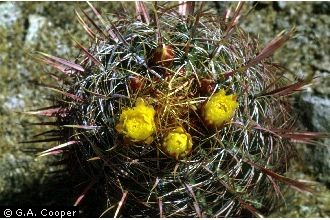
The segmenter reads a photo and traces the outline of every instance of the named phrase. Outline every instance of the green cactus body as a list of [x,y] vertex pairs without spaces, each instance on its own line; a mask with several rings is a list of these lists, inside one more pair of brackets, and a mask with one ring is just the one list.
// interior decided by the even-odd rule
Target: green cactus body
[[[43,61],[59,69],[59,84],[62,96],[57,99],[56,108],[46,110],[56,116],[59,129],[63,133],[61,147],[47,150],[42,155],[54,153],[60,149],[69,162],[67,166],[71,170],[73,178],[81,184],[81,193],[88,195],[94,193],[104,201],[104,206],[94,207],[106,216],[143,217],[218,217],[259,216],[266,213],[275,205],[279,195],[279,187],[284,183],[302,188],[307,187],[302,183],[282,176],[294,151],[290,142],[295,137],[292,128],[294,120],[290,111],[287,95],[307,83],[291,84],[284,76],[284,70],[268,58],[274,51],[288,40],[291,33],[282,33],[261,50],[256,40],[235,25],[242,6],[241,2],[228,20],[203,9],[203,4],[196,4],[195,11],[192,3],[183,3],[177,7],[137,2],[137,9],[140,19],[119,16],[110,23],[101,17],[93,6],[93,15],[86,14],[79,19],[93,42],[90,47],[79,46],[83,52],[74,63],[43,54]],[[150,15],[146,12],[148,7],[152,8]],[[174,148],[177,141],[181,148]],[[171,149],[166,149],[169,142]],[[144,133],[140,129],[147,129]]]

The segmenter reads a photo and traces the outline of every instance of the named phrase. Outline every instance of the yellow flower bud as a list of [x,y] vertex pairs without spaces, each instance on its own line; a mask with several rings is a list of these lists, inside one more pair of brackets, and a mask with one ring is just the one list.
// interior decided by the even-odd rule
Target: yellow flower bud
[[234,115],[234,112],[238,105],[235,94],[226,95],[224,89],[221,89],[220,91],[216,93],[207,101],[202,110],[202,114],[204,118],[205,121],[210,125],[217,127],[222,125],[226,122],[230,121]]
[[192,139],[190,134],[184,131],[183,127],[179,127],[169,132],[165,138],[163,144],[164,150],[168,155],[173,157],[177,159],[182,158],[189,154],[192,149]]
[[135,142],[144,141],[147,143],[152,143],[152,134],[155,132],[156,128],[154,120],[155,112],[154,108],[146,104],[142,98],[138,98],[136,102],[136,107],[130,108],[123,110],[120,116],[119,122],[116,126],[116,130],[120,133],[124,134],[126,137]]

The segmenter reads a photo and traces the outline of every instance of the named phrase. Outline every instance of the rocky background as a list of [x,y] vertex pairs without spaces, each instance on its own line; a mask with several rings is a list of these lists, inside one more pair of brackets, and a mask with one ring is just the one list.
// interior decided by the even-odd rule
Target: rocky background
[[[88,42],[86,37],[75,16],[74,10],[79,8],[88,9],[87,3],[35,2],[0,2],[0,205],[8,205],[31,204],[36,205],[73,204],[74,198],[70,197],[71,191],[69,178],[62,171],[61,167],[50,166],[52,158],[36,158],[36,152],[43,147],[47,147],[50,143],[20,143],[28,140],[45,129],[29,124],[40,120],[35,117],[28,116],[20,112],[50,105],[49,92],[36,84],[41,82],[46,83],[48,79],[45,73],[52,71],[39,63],[33,58],[35,51],[43,51],[61,57],[68,58],[73,57],[78,53],[71,38],[77,39],[81,42]],[[283,64],[296,74],[298,79],[314,72],[317,77],[314,84],[310,86],[300,95],[294,97],[295,107],[299,117],[299,125],[307,130],[326,132],[330,131],[330,2],[250,2],[245,5],[245,13],[241,20],[241,26],[247,31],[259,37],[263,45],[284,29],[288,30],[295,26],[297,31],[296,36],[274,55],[274,59]],[[286,175],[294,178],[315,181],[315,194],[298,193],[288,189],[283,192],[286,202],[269,217],[330,217],[330,139],[324,139],[320,144],[313,146],[298,145],[297,150],[300,155],[300,159],[294,162]],[[123,3],[109,2],[96,2],[92,3],[105,14],[116,11]],[[208,6],[222,14],[230,2],[209,2]],[[134,11],[132,3],[125,3],[126,11]]]

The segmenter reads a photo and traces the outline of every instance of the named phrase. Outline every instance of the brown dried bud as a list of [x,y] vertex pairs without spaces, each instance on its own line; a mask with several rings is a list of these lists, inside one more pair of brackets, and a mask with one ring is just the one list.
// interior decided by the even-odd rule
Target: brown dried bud
[[166,67],[168,68],[172,66],[174,59],[174,51],[170,45],[167,45],[163,44],[154,49],[154,50],[152,54],[151,65],[154,65]]
[[133,92],[134,92],[141,89],[144,85],[144,81],[143,77],[139,76],[132,76],[134,77],[130,77],[129,80],[129,86]]
[[213,79],[207,78],[202,78],[200,81],[201,84],[200,89],[200,93],[204,95],[208,95],[212,93],[215,87],[216,83]]

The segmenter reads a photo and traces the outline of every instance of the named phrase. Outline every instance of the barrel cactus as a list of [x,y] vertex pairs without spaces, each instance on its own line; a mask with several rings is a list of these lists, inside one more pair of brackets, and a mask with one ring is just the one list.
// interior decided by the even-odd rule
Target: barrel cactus
[[312,133],[296,131],[294,126],[295,118],[288,96],[310,82],[310,78],[293,83],[286,76],[286,70],[272,60],[270,56],[292,36],[292,31],[281,33],[263,47],[259,46],[258,40],[237,26],[244,3],[239,3],[232,13],[229,9],[223,17],[206,10],[204,3],[184,2],[177,4],[135,2],[137,15],[115,16],[108,19],[89,3],[90,11],[77,11],[78,19],[91,40],[88,45],[76,42],[82,53],[74,59],[63,59],[44,53],[39,53],[38,59],[56,68],[59,72],[51,76],[57,79],[58,84],[49,87],[58,94],[53,107],[29,112],[33,114],[55,117],[56,131],[60,144],[40,152],[39,156],[61,154],[74,181],[79,187],[75,205],[83,206],[86,198],[95,194],[101,202],[93,206],[102,216],[145,217],[218,217],[261,216],[271,210],[281,196],[281,188],[284,184],[304,190],[309,190],[305,182],[293,180],[283,176],[291,159],[295,154],[292,141],[311,142],[317,135]]

